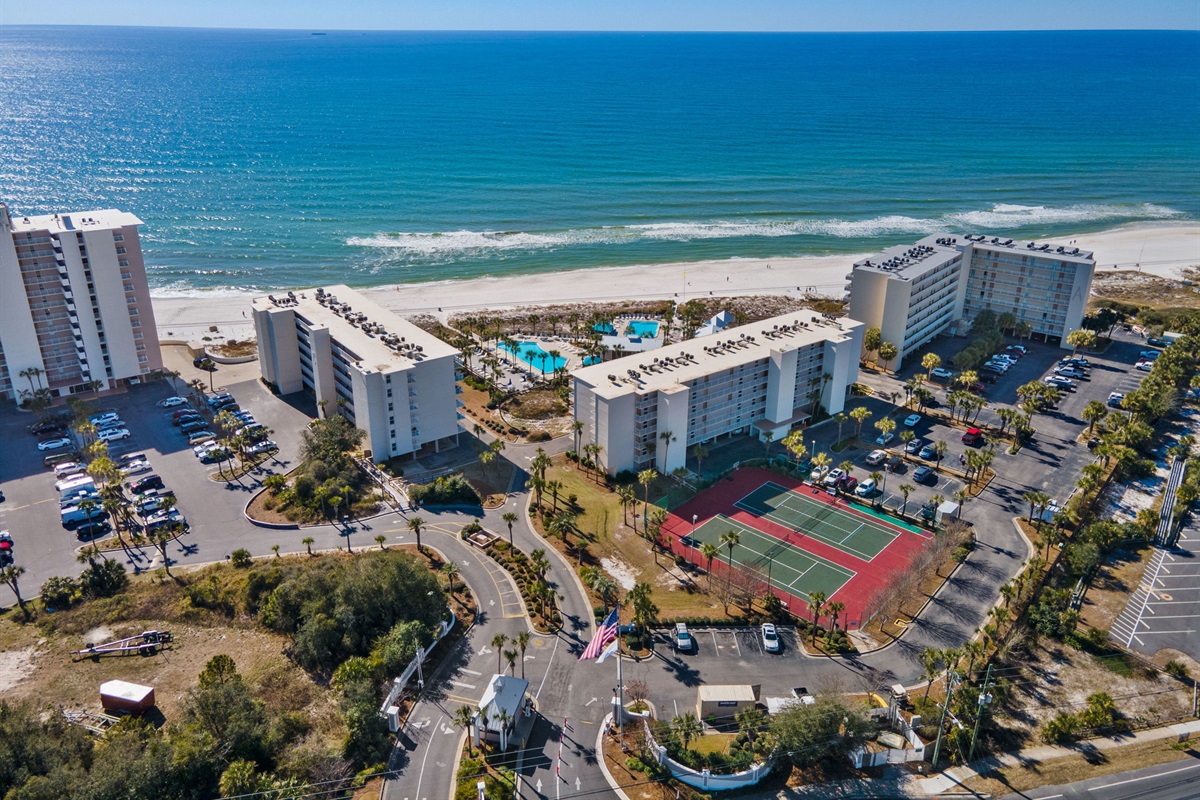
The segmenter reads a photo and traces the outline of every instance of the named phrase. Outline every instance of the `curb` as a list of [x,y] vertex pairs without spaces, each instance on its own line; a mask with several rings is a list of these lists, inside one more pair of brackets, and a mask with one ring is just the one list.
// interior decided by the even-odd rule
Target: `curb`
[[611,723],[612,717],[611,712],[603,718],[596,740],[596,751],[599,756],[597,760],[600,767],[601,771],[613,792],[622,800],[630,800],[629,796],[625,793],[617,783],[608,769],[603,751],[603,739],[605,732]]

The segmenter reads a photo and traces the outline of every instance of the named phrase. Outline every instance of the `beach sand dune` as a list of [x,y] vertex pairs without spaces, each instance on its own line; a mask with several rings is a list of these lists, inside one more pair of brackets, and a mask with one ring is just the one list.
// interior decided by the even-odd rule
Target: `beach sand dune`
[[[845,293],[846,277],[858,255],[756,259],[744,259],[605,268],[434,283],[387,286],[363,290],[376,302],[402,315],[431,314],[445,319],[452,313],[488,308],[497,309],[528,305],[668,298],[682,302],[694,297],[792,293],[797,296],[809,292],[839,298]],[[1099,269],[1137,269],[1166,277],[1179,277],[1185,268],[1200,265],[1200,224],[1155,224],[1127,226],[1107,231],[1038,241],[1075,245],[1095,252]],[[153,298],[160,338],[197,340],[214,324],[225,338],[250,338],[254,331],[248,315],[249,298],[207,297],[200,293],[193,297]]]

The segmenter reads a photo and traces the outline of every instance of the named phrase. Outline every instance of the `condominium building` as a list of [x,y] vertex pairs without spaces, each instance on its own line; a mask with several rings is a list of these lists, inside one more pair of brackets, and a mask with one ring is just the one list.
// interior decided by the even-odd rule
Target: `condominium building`
[[415,452],[431,442],[437,450],[442,440],[458,435],[455,375],[456,349],[342,284],[321,288],[256,298],[252,303],[262,377],[284,395],[305,390],[328,413],[339,413],[366,434],[364,445],[379,460]]
[[113,209],[37,216],[13,216],[6,205],[0,203],[0,396],[21,402],[38,390],[47,390],[52,398],[105,389],[140,381],[142,376],[163,367],[137,229],[143,224],[135,215]]
[[849,277],[850,317],[881,330],[882,340],[897,344],[900,354],[891,366],[900,367],[905,357],[938,335],[953,328],[962,334],[980,311],[989,310],[998,315],[1010,313],[1029,326],[1033,336],[1065,346],[1066,336],[1082,324],[1095,266],[1092,253],[1075,248],[978,235],[957,237],[932,235],[911,246],[896,246],[855,264]]
[[804,310],[731,329],[710,336],[665,346],[651,354],[636,354],[574,371],[575,418],[583,423],[582,441],[601,446],[599,460],[610,473],[653,467],[666,474],[684,465],[687,446],[753,432],[762,439],[781,440],[792,428],[806,423],[819,404],[830,414],[843,410],[850,385],[856,380],[864,326],[849,319],[836,319]]

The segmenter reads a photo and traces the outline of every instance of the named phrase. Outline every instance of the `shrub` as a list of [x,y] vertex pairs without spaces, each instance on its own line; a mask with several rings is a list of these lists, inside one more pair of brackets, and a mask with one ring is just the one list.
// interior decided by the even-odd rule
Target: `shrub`
[[1044,725],[1041,732],[1043,740],[1052,744],[1063,744],[1073,741],[1079,728],[1079,720],[1075,715],[1067,712],[1060,712]]
[[625,764],[626,768],[632,772],[646,772],[646,764],[639,758],[635,756],[631,756],[626,759]]
[[528,441],[532,443],[549,441],[552,438],[548,432],[539,430],[531,432],[527,437]]
[[250,552],[244,548],[239,548],[231,553],[230,559],[233,566],[239,568],[244,568],[249,567],[252,563],[252,557]]
[[73,604],[79,588],[75,580],[69,577],[53,576],[44,583],[41,588],[41,594],[45,605],[49,608],[57,610],[63,610],[68,608]]
[[461,473],[438,477],[431,483],[412,486],[409,491],[410,499],[415,504],[426,505],[480,504],[481,499],[474,489]]
[[1190,674],[1186,665],[1180,661],[1176,660],[1172,660],[1165,665],[1164,670],[1167,674],[1178,679],[1185,680],[1190,679]]
[[83,596],[91,598],[111,597],[126,587],[129,579],[123,564],[114,560],[89,560],[89,566],[84,570],[79,579],[79,583]]

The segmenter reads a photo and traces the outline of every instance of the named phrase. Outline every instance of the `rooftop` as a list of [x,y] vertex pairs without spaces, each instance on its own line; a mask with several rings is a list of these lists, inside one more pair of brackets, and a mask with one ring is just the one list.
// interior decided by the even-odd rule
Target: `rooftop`
[[914,245],[899,245],[888,248],[875,255],[854,263],[853,269],[867,269],[894,274],[900,279],[911,280],[942,266],[960,257],[961,251],[956,246],[958,240],[954,237],[935,237],[925,238]]
[[[959,238],[965,243],[971,243],[975,249],[996,250],[1013,250],[1019,252],[1026,252],[1043,257],[1079,263],[1094,263],[1093,252],[1069,245],[1063,246],[1024,240],[1015,240],[1005,237],[996,237],[979,234],[971,234]],[[924,242],[933,237],[926,237]]]
[[491,679],[478,705],[486,730],[499,731],[501,726],[500,719],[500,710],[504,711],[509,722],[515,721],[523,703],[529,685],[527,680],[496,673]]
[[256,298],[251,302],[254,310],[292,309],[313,328],[327,328],[341,347],[357,357],[357,364],[363,372],[387,372],[397,370],[429,358],[452,357],[459,353],[455,348],[344,285],[333,285],[295,292],[291,291]]
[[643,393],[671,388],[701,377],[768,357],[772,350],[792,349],[813,343],[847,338],[850,331],[863,324],[846,318],[835,318],[808,310],[803,310],[730,329],[705,337],[667,345],[649,354],[636,354],[575,370],[571,375],[591,386],[596,394],[610,398],[633,392]]
[[48,230],[52,233],[58,233],[78,231],[116,229],[131,226],[139,226],[145,224],[133,214],[115,209],[102,210],[31,216],[13,214],[11,218],[13,232],[27,232]]

